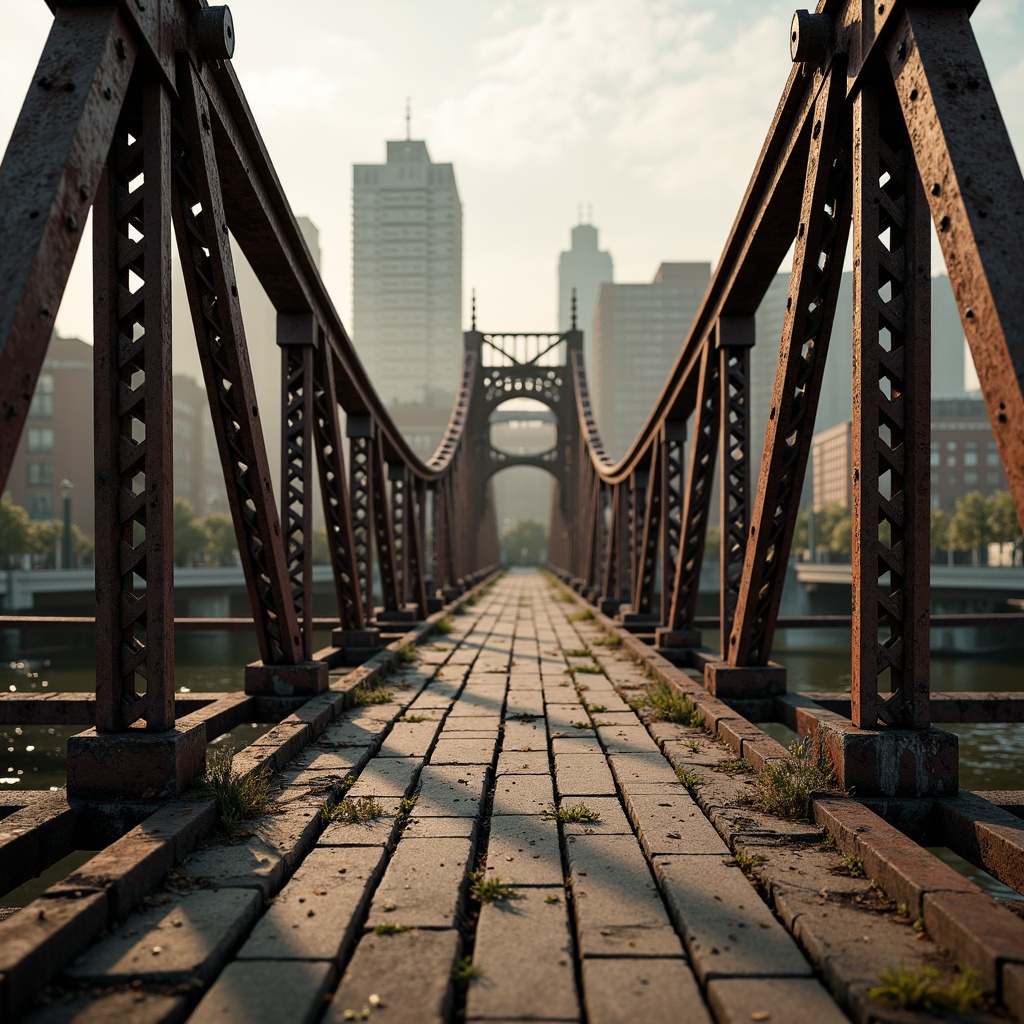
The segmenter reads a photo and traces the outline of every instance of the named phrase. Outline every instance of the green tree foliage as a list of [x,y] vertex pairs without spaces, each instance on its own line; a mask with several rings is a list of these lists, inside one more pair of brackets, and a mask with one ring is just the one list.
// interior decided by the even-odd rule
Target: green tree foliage
[[210,538],[203,521],[197,517],[193,505],[183,498],[175,498],[173,509],[173,526],[174,560],[176,566],[195,565],[209,549]]
[[981,549],[993,539],[989,513],[989,502],[979,491],[972,491],[957,500],[955,513],[950,524],[948,539],[951,549],[959,551],[971,551],[973,564],[979,564]]
[[989,523],[993,541],[1000,543],[1008,543],[1013,545],[1015,563],[1020,561],[1021,554],[1024,549],[1024,538],[1011,493],[1005,490],[989,498]]
[[949,537],[951,518],[942,508],[932,508],[930,516],[930,547],[932,552],[949,550]]
[[327,531],[322,527],[318,527],[313,529],[312,542],[312,562],[315,564],[325,565],[330,564],[330,554]]
[[204,525],[208,540],[207,551],[215,563],[220,566],[233,566],[237,545],[233,521],[230,516],[218,513],[214,513],[205,518]]
[[30,523],[26,510],[14,504],[9,494],[4,494],[0,499],[0,564],[9,565],[19,556],[31,552]]
[[540,562],[547,548],[547,532],[545,526],[536,520],[524,519],[517,522],[508,528],[503,535],[501,540],[502,552],[508,565],[535,565]]

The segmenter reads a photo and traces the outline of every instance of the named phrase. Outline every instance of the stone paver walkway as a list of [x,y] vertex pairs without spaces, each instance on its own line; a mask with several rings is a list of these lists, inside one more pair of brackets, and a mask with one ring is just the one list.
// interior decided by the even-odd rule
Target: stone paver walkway
[[623,695],[646,684],[640,669],[609,645],[590,615],[535,573],[511,573],[451,620],[451,634],[431,637],[384,687],[327,727],[272,783],[278,813],[261,819],[237,842],[212,844],[194,853],[142,907],[75,961],[62,981],[68,998],[29,1016],[37,1024],[61,1021],[326,1022],[543,1021],[634,1022],[771,1021],[845,1021],[794,941],[755,890]]

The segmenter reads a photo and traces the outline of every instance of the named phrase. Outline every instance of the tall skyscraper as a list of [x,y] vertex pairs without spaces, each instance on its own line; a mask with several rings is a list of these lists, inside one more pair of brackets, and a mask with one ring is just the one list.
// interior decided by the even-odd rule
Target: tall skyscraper
[[597,228],[590,224],[581,223],[572,228],[570,250],[560,253],[558,271],[559,301],[558,314],[558,328],[560,332],[568,331],[572,322],[572,291],[576,290],[577,316],[577,327],[584,332],[584,352],[588,373],[593,373],[594,343],[594,315],[600,285],[613,282],[613,261],[610,253],[599,249]]
[[462,357],[462,212],[452,164],[433,164],[423,140],[387,141],[387,162],[383,165],[355,165],[353,169],[353,339],[379,396],[393,409],[401,426],[400,406],[429,406],[450,411]]
[[644,423],[684,342],[710,280],[710,263],[662,263],[651,284],[604,284],[600,286],[594,320],[594,384],[598,421],[604,443],[614,457],[622,457]]

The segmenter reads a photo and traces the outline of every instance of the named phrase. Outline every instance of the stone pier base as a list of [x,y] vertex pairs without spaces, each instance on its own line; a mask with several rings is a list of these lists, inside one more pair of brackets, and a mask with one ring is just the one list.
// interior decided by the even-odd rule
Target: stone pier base
[[327,662],[305,662],[294,665],[267,665],[259,661],[246,666],[245,673],[245,693],[253,695],[286,697],[317,695],[327,690],[329,685],[329,667]]
[[674,648],[683,649],[700,647],[702,641],[701,631],[697,629],[676,630],[667,628],[658,628],[655,633],[655,647],[660,648]]
[[721,699],[745,699],[769,697],[784,693],[786,689],[786,669],[777,663],[770,663],[765,666],[733,666],[726,663],[715,662],[704,665],[704,681],[706,689],[712,694]]
[[193,780],[205,774],[206,727],[202,722],[161,732],[149,732],[142,728],[133,728],[121,733],[97,733],[94,728],[69,737],[67,747],[67,793],[71,798],[128,800],[135,799],[167,799],[181,794]]
[[861,729],[848,722],[820,721],[817,730],[817,748],[834,767],[838,784],[854,796],[909,797],[955,796],[959,787],[958,764],[958,738],[955,733],[935,728],[920,730],[882,729],[874,730]]

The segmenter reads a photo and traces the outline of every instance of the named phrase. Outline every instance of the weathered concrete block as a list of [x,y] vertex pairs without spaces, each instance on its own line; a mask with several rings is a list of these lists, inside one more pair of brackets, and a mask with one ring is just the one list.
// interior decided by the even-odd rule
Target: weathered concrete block
[[707,663],[704,668],[704,683],[709,692],[722,700],[764,697],[785,693],[786,687],[786,669],[781,665],[772,662],[765,666],[733,666],[726,663]]
[[554,792],[550,776],[525,775],[501,775],[496,778],[492,815],[518,814],[540,814],[554,804]]
[[713,1018],[705,1006],[699,987],[686,961],[681,958],[648,959],[642,958],[603,958],[585,958],[582,965],[582,981],[588,1021],[592,1024],[622,1024],[629,1021],[659,1023],[684,1020],[689,1024],[711,1024]]
[[369,796],[381,798],[401,799],[411,791],[422,763],[419,758],[383,758],[378,756],[367,763],[356,782],[347,795],[351,800]]
[[419,791],[415,809],[415,817],[476,817],[486,789],[489,773],[487,767],[476,765],[457,766],[445,765],[426,765],[421,774]]
[[745,1024],[752,1020],[783,1021],[788,1024],[845,1024],[849,1020],[816,978],[758,978],[726,978],[710,980],[707,992],[708,1000],[717,1021],[727,1024]]
[[245,692],[249,694],[283,697],[313,695],[325,692],[329,685],[329,667],[327,662],[305,662],[294,665],[266,665],[261,660],[245,666]]
[[477,738],[465,737],[459,734],[450,734],[445,732],[438,741],[431,755],[430,762],[435,765],[491,765],[494,760],[497,741],[497,733],[489,737]]
[[336,975],[336,964],[329,962],[312,962],[292,959],[236,961],[228,965],[188,1019],[195,1024],[276,1024],[285,1020],[293,1024],[309,1024],[318,1019],[323,1006],[323,999]]
[[561,886],[564,881],[557,825],[554,820],[537,815],[501,815],[492,818],[487,861],[487,870],[513,886]]

